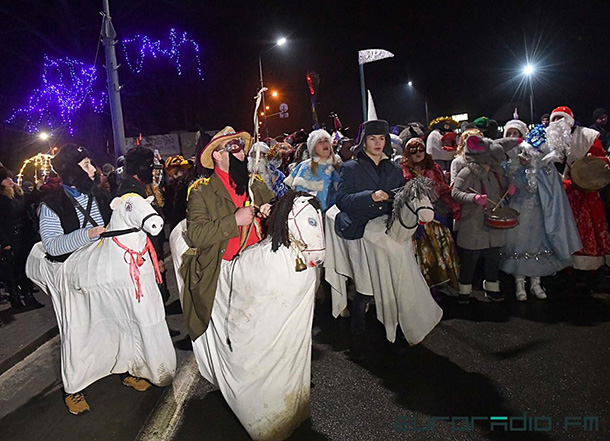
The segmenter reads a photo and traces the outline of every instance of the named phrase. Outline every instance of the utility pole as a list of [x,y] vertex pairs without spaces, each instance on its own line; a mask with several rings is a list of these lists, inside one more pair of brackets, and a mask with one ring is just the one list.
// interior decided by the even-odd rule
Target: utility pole
[[102,40],[105,48],[105,52],[107,79],[107,84],[112,124],[115,153],[117,158],[125,154],[126,148],[123,118],[121,103],[120,92],[121,87],[119,83],[118,72],[119,65],[117,63],[115,48],[116,42],[116,32],[112,23],[109,10],[109,0],[103,0],[103,11]]

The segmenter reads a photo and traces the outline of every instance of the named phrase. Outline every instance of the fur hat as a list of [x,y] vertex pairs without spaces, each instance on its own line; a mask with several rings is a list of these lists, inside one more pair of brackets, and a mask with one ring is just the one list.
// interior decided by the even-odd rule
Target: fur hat
[[362,128],[362,133],[361,133],[358,145],[354,149],[354,156],[356,155],[365,149],[365,145],[366,137],[370,135],[385,135],[385,140],[386,140],[383,152],[387,157],[391,157],[393,150],[391,144],[389,133],[389,125],[387,121],[383,120],[371,120],[363,123]]
[[90,157],[89,151],[84,147],[73,144],[65,144],[60,150],[51,160],[52,167],[62,180],[64,184],[75,187],[82,192],[87,192],[91,189],[93,182],[88,175],[79,164],[83,160]]
[[326,130],[322,129],[318,129],[311,132],[307,139],[307,146],[310,159],[314,157],[314,149],[317,142],[324,139],[328,139],[330,144],[332,145],[332,139],[330,135]]
[[136,175],[144,182],[149,184],[152,180],[152,171],[154,163],[154,153],[149,149],[141,146],[137,146],[126,151],[125,158],[124,171],[129,175]]
[[557,116],[563,116],[568,122],[570,126],[574,126],[575,120],[572,110],[569,107],[565,106],[559,106],[553,110],[550,116],[550,121],[552,122],[554,117]]
[[244,131],[237,132],[230,126],[226,126],[226,127],[214,135],[209,143],[204,147],[200,156],[200,162],[203,167],[210,169],[214,169],[214,162],[212,156],[214,151],[223,141],[227,141],[232,139],[241,138],[245,141],[245,145],[244,150],[247,156],[249,152],[252,142],[252,138],[250,134]]
[[12,172],[8,169],[0,166],[0,182],[7,178],[13,178],[13,176]]
[[504,127],[504,137],[506,137],[509,129],[513,128],[519,131],[520,135],[521,138],[525,138],[527,135],[529,131],[526,124],[524,122],[517,119],[514,119],[507,122]]

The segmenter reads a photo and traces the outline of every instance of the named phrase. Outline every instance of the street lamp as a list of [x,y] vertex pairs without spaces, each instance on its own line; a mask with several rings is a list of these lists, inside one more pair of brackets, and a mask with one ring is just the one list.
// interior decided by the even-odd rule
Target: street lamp
[[40,140],[46,141],[48,140],[50,136],[49,135],[47,132],[41,131],[43,132],[39,132],[38,136]]
[[[428,97],[424,96],[424,100],[426,119],[426,126],[430,120],[429,119],[429,114],[428,107],[427,98]],[[407,84],[409,88],[410,89],[414,89],[413,83],[410,79]]]
[[532,64],[528,63],[522,70],[523,74],[527,79],[529,84],[530,92],[530,112],[531,124],[535,124],[534,118],[533,101],[533,75],[535,72],[535,68]]
[[[265,89],[264,88],[263,76],[262,63],[262,55],[266,52],[278,46],[283,46],[287,42],[286,38],[282,37],[276,41],[276,43],[260,51],[258,59],[259,63],[260,85],[261,90]],[[268,134],[267,117],[265,111],[264,118],[264,125],[265,135],[266,139],[269,135]],[[263,108],[266,108],[265,99],[265,94],[263,90],[262,95],[262,104]]]

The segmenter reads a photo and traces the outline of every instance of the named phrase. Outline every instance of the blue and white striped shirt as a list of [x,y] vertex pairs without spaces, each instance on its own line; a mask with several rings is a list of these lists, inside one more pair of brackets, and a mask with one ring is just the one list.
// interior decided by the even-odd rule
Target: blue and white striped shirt
[[[94,226],[88,221],[84,228],[78,229],[68,234],[64,234],[59,216],[44,203],[41,206],[39,223],[41,239],[45,250],[49,255],[58,256],[72,252],[88,244],[97,240],[98,238],[90,239],[88,235],[88,230]],[[72,188],[64,186],[75,198],[75,199],[85,210],[89,200],[89,196],[78,192]],[[99,226],[104,226],[104,222],[95,199],[94,198],[91,210],[91,217],[96,221]],[[83,224],[84,216],[79,210],[75,208],[76,214],[79,221],[79,226]]]

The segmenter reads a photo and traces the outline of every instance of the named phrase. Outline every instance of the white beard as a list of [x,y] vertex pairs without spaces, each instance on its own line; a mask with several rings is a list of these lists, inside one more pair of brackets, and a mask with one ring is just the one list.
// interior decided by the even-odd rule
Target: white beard
[[572,136],[571,133],[571,127],[565,117],[555,122],[551,122],[546,130],[547,139],[547,143],[551,150],[559,153],[565,157],[569,155],[570,151],[570,144]]

